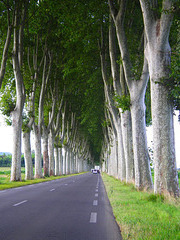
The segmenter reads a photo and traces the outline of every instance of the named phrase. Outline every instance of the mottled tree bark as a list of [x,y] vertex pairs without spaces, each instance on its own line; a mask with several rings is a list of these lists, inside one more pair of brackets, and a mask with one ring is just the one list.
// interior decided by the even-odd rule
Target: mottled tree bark
[[41,178],[42,176],[42,166],[41,151],[41,135],[39,127],[34,125],[33,129],[34,127],[35,141],[35,147],[34,145],[35,149],[35,176],[33,177],[37,178]]
[[30,131],[26,131],[28,132],[23,132],[23,142],[24,150],[25,166],[25,178],[26,180],[30,180],[33,179],[33,166],[32,162],[31,147],[30,135]]
[[60,175],[60,171],[58,170],[60,170],[59,163],[60,165],[59,154],[59,150],[57,146],[54,148],[54,154],[55,168],[55,176],[59,176]]
[[51,128],[49,135],[49,142],[48,147],[49,145],[49,175],[52,176],[55,174],[55,166],[54,151],[54,143],[55,139],[54,132]]
[[43,132],[42,136],[42,140],[43,156],[43,162],[44,176],[49,176],[49,162],[48,147],[48,133],[46,129],[44,129]]

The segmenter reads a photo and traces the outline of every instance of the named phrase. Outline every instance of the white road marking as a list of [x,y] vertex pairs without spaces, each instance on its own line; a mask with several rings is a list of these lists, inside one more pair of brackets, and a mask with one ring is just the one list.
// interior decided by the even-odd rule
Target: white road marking
[[95,212],[91,212],[90,221],[90,223],[96,223],[97,221],[97,213]]
[[96,189],[96,192],[98,192],[98,189]]
[[21,187],[18,187],[14,188],[11,189],[15,190],[21,190],[23,188]]
[[93,206],[97,206],[98,204],[98,200],[94,200],[93,202]]
[[55,190],[56,189],[52,189],[50,190],[51,192]]
[[67,186],[69,184],[63,184]]
[[27,202],[29,200],[24,200],[24,201],[17,203],[13,205],[14,207],[22,204]]
[[95,197],[98,197],[98,193],[97,194],[96,192]]

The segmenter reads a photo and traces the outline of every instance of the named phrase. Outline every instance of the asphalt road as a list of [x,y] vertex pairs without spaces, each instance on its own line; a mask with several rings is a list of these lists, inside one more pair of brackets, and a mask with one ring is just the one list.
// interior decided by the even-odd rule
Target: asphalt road
[[95,174],[87,173],[82,175],[65,178],[43,183],[2,191],[0,191],[0,240],[118,240],[122,239],[119,228],[115,221],[100,174]]

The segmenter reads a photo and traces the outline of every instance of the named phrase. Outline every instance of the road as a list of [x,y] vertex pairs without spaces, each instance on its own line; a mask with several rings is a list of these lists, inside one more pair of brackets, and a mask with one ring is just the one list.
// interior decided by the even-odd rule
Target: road
[[36,184],[8,190],[0,191],[0,240],[121,240],[121,234],[113,216],[111,207],[109,203],[102,179],[100,174],[96,174],[86,173],[86,174],[69,177],[43,183]]

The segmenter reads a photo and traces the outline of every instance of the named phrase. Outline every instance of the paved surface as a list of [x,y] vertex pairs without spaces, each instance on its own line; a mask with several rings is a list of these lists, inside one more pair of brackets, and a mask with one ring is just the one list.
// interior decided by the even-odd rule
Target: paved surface
[[82,175],[65,178],[44,183],[36,184],[8,190],[0,191],[0,240],[118,240],[122,239],[121,236],[120,231],[114,219],[101,177],[99,174],[86,173]]

